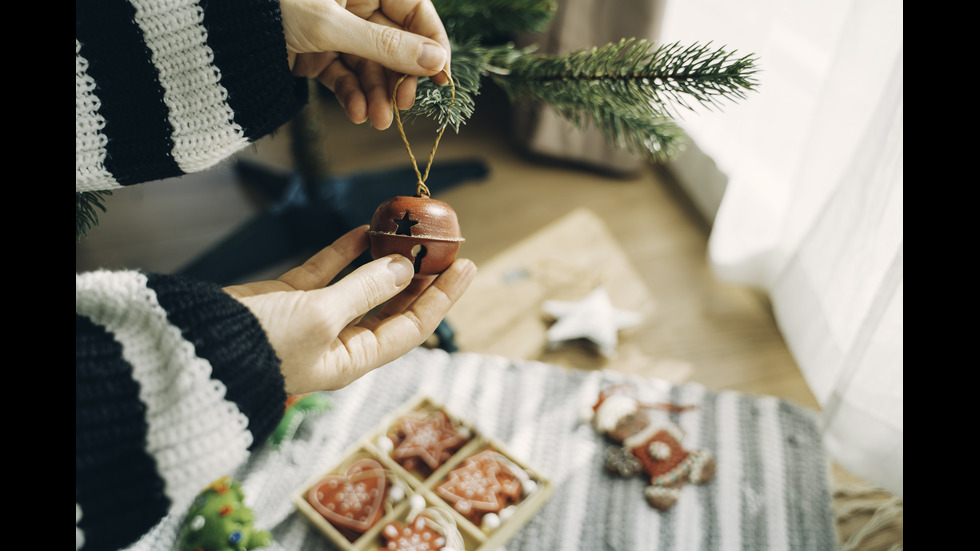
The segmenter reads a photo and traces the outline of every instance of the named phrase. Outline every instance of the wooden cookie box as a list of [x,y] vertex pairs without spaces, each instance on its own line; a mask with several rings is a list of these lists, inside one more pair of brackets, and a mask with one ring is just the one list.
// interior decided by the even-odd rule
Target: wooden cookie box
[[[543,505],[553,493],[553,486],[546,478],[510,453],[504,445],[479,432],[471,425],[455,417],[449,410],[424,395],[408,402],[381,422],[376,430],[354,443],[343,455],[343,460],[332,469],[313,476],[293,494],[294,505],[311,523],[340,549],[346,551],[365,551],[381,549],[385,545],[380,531],[389,522],[398,521],[404,524],[411,510],[410,498],[414,493],[425,499],[427,506],[438,508],[453,518],[465,545],[465,551],[487,551],[498,548],[514,535]],[[448,473],[469,457],[487,448],[491,447],[524,470],[536,484],[535,489],[523,498],[506,518],[496,528],[483,530],[460,514],[435,493],[435,487],[445,479]],[[354,460],[365,456],[374,458],[388,471],[389,482],[400,482],[406,489],[406,497],[385,512],[381,519],[352,542],[312,507],[307,500],[307,492],[327,475],[343,474]],[[406,470],[377,445],[379,437],[388,434],[403,416],[412,412],[427,413],[438,409],[445,412],[451,420],[470,431],[471,439],[432,474],[425,479]]]

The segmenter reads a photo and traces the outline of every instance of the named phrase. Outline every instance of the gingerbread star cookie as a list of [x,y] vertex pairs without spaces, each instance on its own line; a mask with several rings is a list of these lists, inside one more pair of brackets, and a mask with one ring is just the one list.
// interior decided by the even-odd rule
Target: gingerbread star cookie
[[451,457],[468,439],[467,434],[453,423],[445,412],[440,410],[424,416],[418,415],[407,415],[400,420],[397,433],[393,439],[397,442],[392,452],[392,457],[407,469],[412,470],[418,467],[420,462],[433,472]]

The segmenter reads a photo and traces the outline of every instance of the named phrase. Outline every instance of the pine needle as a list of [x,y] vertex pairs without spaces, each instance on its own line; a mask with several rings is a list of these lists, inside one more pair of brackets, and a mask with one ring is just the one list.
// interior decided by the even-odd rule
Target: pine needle
[[79,241],[98,225],[99,211],[106,212],[104,204],[105,198],[111,195],[111,191],[93,191],[91,192],[76,192],[76,241]]
[[415,104],[401,115],[404,120],[409,121],[418,118],[424,118],[436,121],[440,129],[447,124],[457,133],[462,125],[472,116],[475,108],[476,97],[480,92],[482,83],[484,59],[486,55],[485,49],[478,47],[475,42],[471,41],[463,45],[453,45],[452,77],[455,88],[455,96],[449,85],[437,86],[428,78],[422,77],[418,81]]

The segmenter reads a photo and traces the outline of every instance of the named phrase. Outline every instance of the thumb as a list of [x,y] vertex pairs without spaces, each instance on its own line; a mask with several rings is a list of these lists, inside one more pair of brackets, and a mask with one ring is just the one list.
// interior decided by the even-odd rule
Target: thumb
[[447,65],[448,51],[438,41],[399,28],[369,21],[346,12],[343,20],[333,29],[335,33],[331,40],[335,45],[335,50],[365,58],[375,62],[395,72],[419,76],[432,75],[440,71]]
[[414,274],[414,267],[408,259],[400,255],[393,254],[365,264],[334,284],[320,291],[330,294],[330,308],[337,308],[337,314],[343,316],[343,322],[345,326],[396,295],[412,281]]

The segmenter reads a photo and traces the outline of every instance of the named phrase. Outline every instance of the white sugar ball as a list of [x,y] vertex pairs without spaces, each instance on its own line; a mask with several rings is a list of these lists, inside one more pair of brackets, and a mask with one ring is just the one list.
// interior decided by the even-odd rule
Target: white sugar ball
[[388,453],[392,451],[394,447],[394,445],[391,439],[384,435],[381,435],[377,440],[376,444],[379,449],[384,452]]
[[493,513],[489,513],[484,516],[482,522],[482,528],[485,530],[493,530],[499,527],[501,523],[500,517]]

